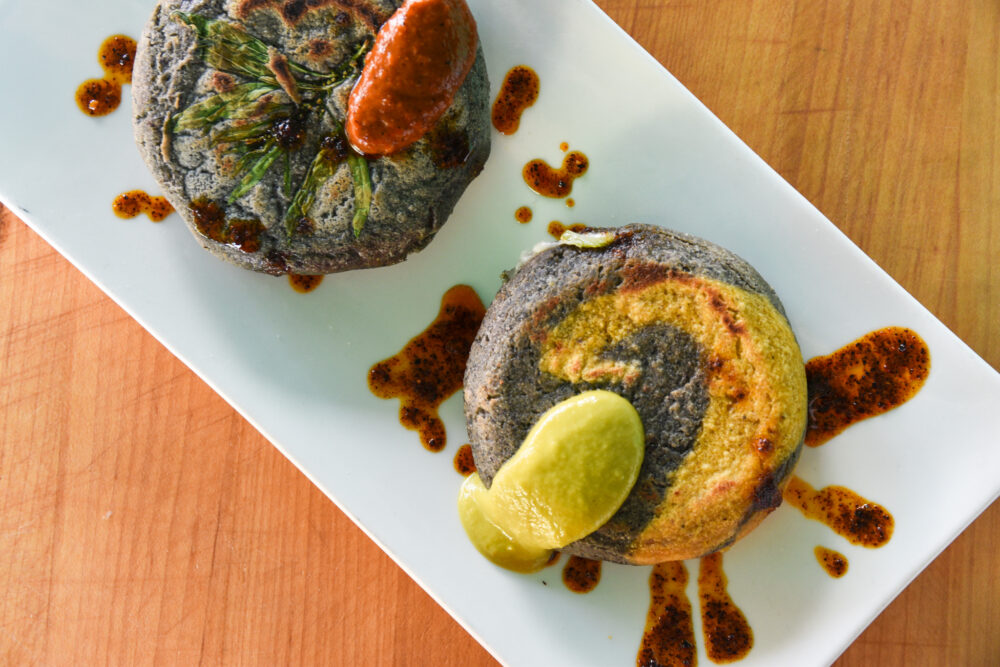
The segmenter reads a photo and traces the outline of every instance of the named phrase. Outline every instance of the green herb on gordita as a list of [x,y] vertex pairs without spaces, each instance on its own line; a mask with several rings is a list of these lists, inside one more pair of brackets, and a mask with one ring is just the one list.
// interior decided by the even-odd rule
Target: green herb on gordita
[[[310,116],[329,114],[325,104],[326,97],[332,89],[360,72],[364,57],[372,45],[369,39],[362,42],[350,57],[340,63],[329,73],[318,72],[289,60],[275,48],[258,39],[236,24],[175,10],[170,17],[193,28],[196,34],[199,57],[210,67],[249,80],[187,107],[170,120],[171,132],[198,131],[210,135],[212,144],[234,159],[234,175],[240,179],[227,198],[229,204],[249,193],[282,157],[284,194],[292,199],[283,219],[289,242],[308,214],[320,188],[332,177],[342,162],[348,161],[354,188],[355,210],[352,220],[352,232],[358,238],[369,216],[372,194],[368,162],[348,146],[339,122],[334,120],[335,132],[325,137],[297,189],[293,185],[291,155],[304,145]],[[217,130],[216,126],[227,121],[231,124]]]
[[355,209],[352,221],[352,227],[355,238],[359,237],[362,230],[369,216],[372,197],[370,174],[367,160],[356,153],[351,152],[347,157],[350,167],[354,188],[354,195]]

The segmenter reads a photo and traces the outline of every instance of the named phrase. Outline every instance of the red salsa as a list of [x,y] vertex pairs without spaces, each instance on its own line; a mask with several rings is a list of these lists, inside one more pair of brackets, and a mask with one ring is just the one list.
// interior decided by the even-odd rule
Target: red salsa
[[428,133],[448,108],[475,61],[478,42],[475,20],[464,0],[410,0],[392,15],[379,30],[372,50],[366,58],[361,77],[350,94],[346,127],[347,136],[354,147],[368,155],[387,155],[401,151]]

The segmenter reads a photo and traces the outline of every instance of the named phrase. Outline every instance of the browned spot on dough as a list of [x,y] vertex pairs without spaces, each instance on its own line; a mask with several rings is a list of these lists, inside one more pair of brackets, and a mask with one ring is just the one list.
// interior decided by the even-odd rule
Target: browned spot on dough
[[444,118],[427,134],[432,160],[438,169],[456,168],[465,164],[471,154],[469,138],[467,132],[458,126],[453,118]]
[[331,54],[334,48],[332,43],[324,39],[317,38],[308,42],[307,52],[309,59],[322,60]]
[[768,473],[758,478],[758,482],[754,490],[754,498],[753,511],[773,510],[780,506],[782,502],[782,492],[773,473]]
[[709,303],[713,310],[719,313],[720,319],[730,332],[737,335],[745,333],[745,328],[743,324],[735,321],[730,310],[722,297],[716,292],[712,291]]
[[268,273],[275,275],[285,274],[289,272],[289,268],[287,255],[281,251],[276,249],[268,252],[264,258],[268,266]]
[[281,12],[284,19],[291,25],[297,23],[307,9],[305,0],[290,0],[281,6]]
[[242,19],[246,18],[248,14],[259,9],[270,6],[272,2],[269,0],[242,0],[237,3],[234,9],[235,16]]
[[296,104],[300,104],[302,100],[298,92],[296,81],[291,72],[287,58],[276,49],[272,47],[268,47],[268,51],[269,59],[266,67],[273,73],[277,82],[285,92]]
[[[240,19],[245,19],[253,12],[264,9],[270,9],[279,15],[287,25],[293,26],[309,11],[326,7],[339,8],[354,15],[356,19],[362,21],[374,33],[387,20],[389,16],[370,6],[363,0],[239,0],[234,9],[234,15]],[[335,19],[339,25],[344,25],[339,13]]]
[[621,270],[623,282],[620,288],[622,293],[641,290],[649,286],[666,280],[671,277],[674,272],[664,265],[645,263],[630,263]]
[[560,303],[559,297],[551,297],[544,303],[534,311],[531,322],[529,326],[529,338],[533,343],[540,344],[547,340],[550,333],[546,325],[549,314],[558,307]]
[[220,71],[214,71],[211,76],[210,83],[211,87],[218,93],[223,93],[230,92],[235,86],[235,80],[231,75]]

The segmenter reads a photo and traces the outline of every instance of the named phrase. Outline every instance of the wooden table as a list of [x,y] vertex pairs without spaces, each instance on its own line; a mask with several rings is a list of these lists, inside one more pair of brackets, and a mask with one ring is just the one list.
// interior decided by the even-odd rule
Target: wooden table
[[[256,663],[493,665],[490,656],[233,410],[10,212],[0,212],[0,656],[4,664]],[[1000,5],[994,0],[863,0],[735,0],[691,3],[672,0],[598,0],[602,7],[802,193],[995,368],[1000,368],[1000,66]],[[837,665],[996,665],[1000,657],[1000,503],[995,503],[896,600],[843,656]]]

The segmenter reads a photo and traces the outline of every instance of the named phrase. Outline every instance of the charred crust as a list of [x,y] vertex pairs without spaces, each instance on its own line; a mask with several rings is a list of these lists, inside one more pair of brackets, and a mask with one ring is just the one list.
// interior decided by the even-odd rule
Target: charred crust
[[[312,60],[321,61],[330,55],[334,49],[334,45],[328,40],[320,38],[316,38],[309,42],[307,48],[307,57]],[[342,13],[339,15],[347,15]]]
[[294,26],[310,11],[326,7],[341,9],[334,19],[338,25],[345,26],[347,22],[341,16],[352,13],[356,19],[362,21],[374,34],[389,17],[386,13],[372,7],[369,1],[363,0],[239,0],[234,9],[234,14],[237,18],[246,19],[251,13],[268,8],[278,14],[287,25]]
[[214,71],[211,75],[210,85],[217,93],[226,93],[232,91],[236,84],[232,75],[221,71]]

